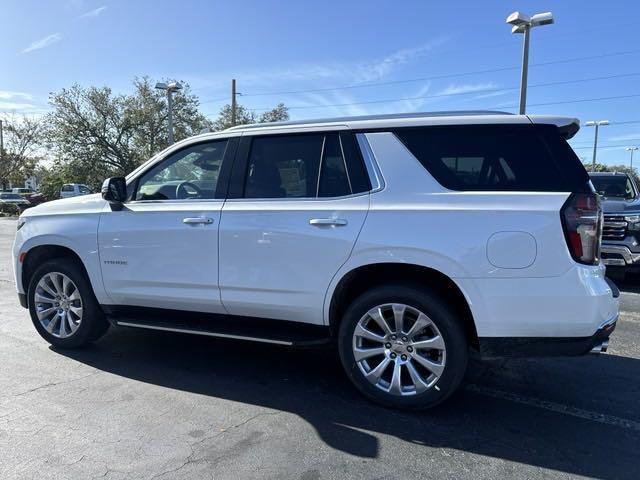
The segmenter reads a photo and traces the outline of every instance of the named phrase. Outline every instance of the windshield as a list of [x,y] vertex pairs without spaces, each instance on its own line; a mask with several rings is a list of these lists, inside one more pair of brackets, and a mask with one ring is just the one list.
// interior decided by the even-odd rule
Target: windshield
[[22,197],[20,195],[11,193],[2,193],[4,194],[0,194],[0,199],[22,199]]
[[632,184],[629,178],[625,175],[618,175],[612,176],[592,176],[591,180],[597,192],[604,197],[616,197],[630,199],[635,198],[635,192]]

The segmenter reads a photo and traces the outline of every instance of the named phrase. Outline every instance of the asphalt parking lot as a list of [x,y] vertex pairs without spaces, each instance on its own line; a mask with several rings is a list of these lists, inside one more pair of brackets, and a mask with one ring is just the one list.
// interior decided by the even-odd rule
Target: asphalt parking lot
[[76,351],[53,350],[38,336],[14,292],[10,254],[16,221],[0,218],[0,479],[62,478],[77,479],[268,478],[322,479],[365,478],[565,478],[638,479],[640,466],[640,289],[632,282],[623,286],[621,318],[606,355],[571,358],[473,362],[465,387],[443,406],[429,412],[405,413],[383,409],[361,398],[343,376],[337,357],[328,350],[294,350],[254,344],[116,328],[92,347]]

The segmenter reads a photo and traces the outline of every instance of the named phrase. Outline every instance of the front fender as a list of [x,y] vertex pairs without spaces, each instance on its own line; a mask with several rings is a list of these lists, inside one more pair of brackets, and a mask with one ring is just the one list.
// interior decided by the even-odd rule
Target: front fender
[[49,245],[63,247],[73,251],[81,260],[87,273],[98,302],[102,303],[106,300],[106,296],[102,280],[97,241],[97,235],[99,220],[99,214],[85,214],[83,215],[61,215],[28,217],[23,227],[17,232],[13,248],[14,276],[18,293],[25,293],[22,283],[22,264],[20,260],[21,254],[26,253],[37,247]]

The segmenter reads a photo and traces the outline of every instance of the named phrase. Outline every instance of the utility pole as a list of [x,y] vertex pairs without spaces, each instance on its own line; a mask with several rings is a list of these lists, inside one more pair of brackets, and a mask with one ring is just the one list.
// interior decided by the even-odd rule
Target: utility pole
[[585,123],[585,126],[594,126],[595,128],[594,145],[593,149],[592,166],[592,172],[595,172],[596,164],[597,146],[598,138],[599,126],[604,126],[609,125],[609,120],[601,120],[599,121],[589,121]]
[[[3,159],[4,146],[3,137],[3,120],[0,119],[0,163]],[[0,189],[4,189],[5,185],[4,183],[4,179],[0,179]]]
[[232,79],[231,90],[231,125],[234,126],[236,125],[236,108],[237,110],[236,99],[237,94],[236,91],[236,79]]
[[173,101],[172,94],[182,89],[182,86],[176,82],[172,82],[168,84],[163,82],[158,82],[155,87],[156,89],[165,90],[167,94],[168,114],[168,142],[170,146],[174,143],[173,120]]
[[3,142],[3,120],[0,119],[0,160],[2,160],[3,156],[4,143]]
[[633,146],[631,147],[627,147],[626,150],[630,152],[630,168],[633,172],[633,159],[634,151],[638,150],[638,148],[637,146]]

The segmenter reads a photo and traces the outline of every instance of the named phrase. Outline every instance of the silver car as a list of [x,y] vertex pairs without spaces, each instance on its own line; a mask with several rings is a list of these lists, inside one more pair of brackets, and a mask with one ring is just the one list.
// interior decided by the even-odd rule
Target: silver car
[[29,206],[30,202],[20,195],[16,193],[6,192],[2,192],[0,195],[0,204],[14,204],[18,206],[23,208]]

